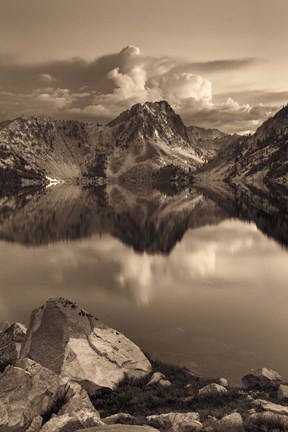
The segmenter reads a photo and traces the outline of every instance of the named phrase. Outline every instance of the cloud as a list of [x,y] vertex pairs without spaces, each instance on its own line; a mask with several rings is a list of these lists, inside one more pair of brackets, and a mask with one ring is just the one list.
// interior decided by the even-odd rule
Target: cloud
[[214,103],[209,106],[199,110],[191,111],[188,106],[182,108],[182,116],[184,121],[188,124],[195,124],[206,128],[213,127],[222,129],[229,133],[241,133],[249,131],[249,132],[253,131],[262,124],[262,122],[272,115],[276,113],[279,108],[277,106],[260,104],[252,106],[248,104],[241,104],[233,99],[229,97],[224,103]]
[[82,109],[78,108],[71,108],[68,113],[79,115],[83,117],[87,116],[93,118],[105,118],[109,119],[111,115],[111,112],[106,108],[102,105],[98,104],[99,105],[90,105],[83,108]]
[[182,63],[174,67],[173,72],[194,71],[194,73],[216,73],[228,71],[237,70],[249,67],[264,61],[258,58],[250,57],[252,58],[228,59],[222,59],[204,62],[192,62]]
[[44,73],[43,74],[39,74],[38,77],[39,82],[47,83],[51,83],[59,81],[58,80],[50,74]]
[[208,72],[213,74],[253,66],[258,60],[254,58],[215,60],[203,63],[191,62],[176,58],[161,56],[148,56],[135,46],[127,46],[118,53],[102,56],[90,62],[79,58],[42,64],[28,65],[18,64],[6,58],[0,63],[0,76],[2,104],[0,111],[0,118],[14,117],[23,114],[46,114],[61,117],[87,119],[104,122],[109,121],[134,104],[166,99],[187,123],[207,127],[217,127],[228,132],[238,132],[253,129],[278,108],[277,103],[273,103],[273,97],[266,95],[267,104],[262,104],[260,95],[254,95],[258,103],[254,104],[252,96],[247,103],[242,96],[240,100],[230,94],[213,96],[212,81],[201,75]]

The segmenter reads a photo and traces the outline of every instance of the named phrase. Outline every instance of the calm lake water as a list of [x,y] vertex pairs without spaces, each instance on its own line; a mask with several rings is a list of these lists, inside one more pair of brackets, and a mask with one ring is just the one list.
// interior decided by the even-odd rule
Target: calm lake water
[[3,193],[0,203],[0,320],[28,323],[31,310],[44,302],[50,297],[68,297],[135,341],[142,349],[153,357],[168,362],[184,364],[196,373],[212,376],[224,376],[235,382],[250,369],[265,366],[278,370],[284,377],[288,377],[288,319],[287,308],[288,304],[287,201],[266,195],[256,195],[250,191],[212,191],[188,190],[175,195],[163,191],[129,190],[112,184],[106,189],[82,189],[76,186],[54,186],[45,190],[22,190],[15,193]]

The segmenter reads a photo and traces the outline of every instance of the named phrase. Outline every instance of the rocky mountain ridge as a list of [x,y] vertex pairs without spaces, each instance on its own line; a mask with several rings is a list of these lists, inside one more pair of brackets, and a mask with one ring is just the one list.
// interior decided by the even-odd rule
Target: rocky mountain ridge
[[115,181],[135,183],[146,183],[161,182],[162,176],[166,183],[174,176],[173,171],[169,173],[169,166],[178,169],[181,177],[190,180],[191,172],[201,184],[215,181],[241,182],[250,184],[266,182],[287,187],[288,149],[288,110],[287,105],[273,117],[263,123],[252,136],[228,135],[216,129],[204,129],[193,126],[186,127],[181,119],[166,101],[133,105],[131,109],[124,112],[106,126],[69,120],[53,120],[40,117],[24,117],[0,123],[0,179],[2,183],[14,181],[41,182],[54,180],[94,182],[100,179],[111,179]]
[[221,145],[221,139],[230,136],[216,130],[207,130],[199,128],[186,127],[181,119],[166,101],[152,103],[136,104],[129,110],[124,112],[105,127],[98,124],[68,120],[54,120],[42,117],[22,117],[0,124],[0,182],[17,180],[44,181],[48,178],[66,180],[85,178],[89,180],[101,177],[106,177],[120,180],[127,179],[133,181],[151,181],[152,174],[161,168],[171,164],[187,171],[193,171],[215,155],[217,150]]
[[253,135],[245,137],[233,137],[229,145],[222,148],[216,157],[199,171],[197,176],[201,183],[207,183],[215,181],[226,181],[234,183],[261,184],[265,183],[288,188],[288,106],[286,106],[262,124]]

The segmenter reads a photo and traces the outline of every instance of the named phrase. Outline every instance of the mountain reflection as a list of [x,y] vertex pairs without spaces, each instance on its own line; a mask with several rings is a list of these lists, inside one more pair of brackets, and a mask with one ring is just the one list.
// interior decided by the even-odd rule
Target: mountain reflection
[[262,232],[283,245],[288,246],[288,222],[287,199],[282,191],[260,191],[256,189],[223,187],[210,189],[188,189],[176,194],[168,194],[155,189],[136,188],[132,190],[117,184],[94,188],[63,184],[45,188],[26,188],[11,192],[3,191],[0,200],[0,238],[9,242],[24,244],[28,246],[38,246],[66,240],[74,240],[99,235],[109,234],[121,240],[121,242],[132,247],[136,252],[152,254],[169,254],[189,229],[218,224],[226,219],[236,218],[246,221],[253,221]]

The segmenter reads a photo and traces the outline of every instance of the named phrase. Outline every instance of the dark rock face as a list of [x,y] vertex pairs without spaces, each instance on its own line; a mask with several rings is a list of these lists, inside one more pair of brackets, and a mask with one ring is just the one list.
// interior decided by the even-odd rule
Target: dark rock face
[[249,374],[245,375],[242,379],[243,386],[247,389],[253,389],[278,388],[279,385],[282,379],[280,375],[275,371],[265,368],[260,369],[252,369]]
[[26,326],[16,323],[9,327],[0,334],[0,367],[4,368],[8,364],[14,364],[19,357],[21,346],[27,330]]
[[51,299],[41,307],[32,312],[27,334],[22,345],[21,358],[30,358],[45,367],[62,376],[71,378],[72,380],[83,384],[89,393],[93,394],[96,388],[103,387],[113,388],[116,384],[124,378],[125,374],[135,376],[143,376],[151,371],[151,365],[140,349],[122,334],[108,327],[98,319],[80,308],[78,305],[66,299]]
[[[31,324],[36,327],[34,332],[33,330],[33,337],[29,339],[30,333],[28,334],[23,346],[21,355],[25,358],[26,356],[32,359],[36,362],[49,369],[53,370],[56,374],[60,375],[64,359],[65,350],[63,350],[69,339],[65,316],[57,306],[52,302],[48,302],[46,306],[43,310],[36,310],[32,312],[30,320],[29,331],[31,333]],[[39,324],[39,312],[42,311],[41,326],[35,326],[35,323]]]

